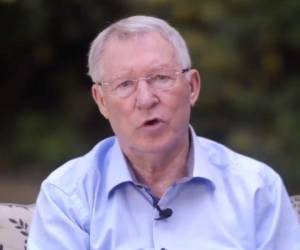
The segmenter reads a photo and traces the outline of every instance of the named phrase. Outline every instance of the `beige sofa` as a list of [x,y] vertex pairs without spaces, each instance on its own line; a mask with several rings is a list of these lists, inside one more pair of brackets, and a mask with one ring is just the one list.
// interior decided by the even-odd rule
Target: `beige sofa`
[[15,204],[0,203],[0,250],[26,250],[27,239],[30,225],[34,208],[34,204],[27,205]]
[[[0,203],[0,250],[26,250],[27,239],[30,225],[34,208],[34,204],[26,205],[14,204]],[[298,216],[300,223],[300,195],[296,195],[291,197],[291,201],[293,205]]]

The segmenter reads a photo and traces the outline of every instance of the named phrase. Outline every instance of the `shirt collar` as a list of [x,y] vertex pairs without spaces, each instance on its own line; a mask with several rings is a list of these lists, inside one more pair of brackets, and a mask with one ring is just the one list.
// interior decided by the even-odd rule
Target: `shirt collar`
[[210,153],[208,148],[200,141],[192,127],[190,126],[191,147],[190,152],[190,158],[192,155],[192,160],[189,160],[190,164],[192,164],[192,168],[190,165],[190,169],[192,169],[192,172],[191,177],[194,179],[202,179],[206,180],[211,184],[213,188],[216,188],[216,186],[219,181],[219,172],[216,168],[216,166],[211,159]]
[[[200,141],[191,125],[190,127],[190,133],[191,143],[188,160],[187,167],[189,168],[189,172],[192,179],[199,179],[208,181],[214,189],[219,181],[220,175],[215,159],[211,159],[215,156],[211,151],[210,147]],[[116,187],[126,183],[137,183],[134,174],[127,163],[127,161],[123,153],[122,153],[118,139],[116,138],[115,142],[112,147],[110,154],[109,161],[106,171],[107,178],[104,178],[106,182],[106,190],[108,196]]]
[[106,182],[106,190],[108,196],[117,186],[127,183],[132,183],[136,180],[135,179],[133,174],[129,168],[127,161],[123,153],[122,153],[118,139],[115,136],[115,142],[113,145],[110,153],[109,162],[106,169],[106,178],[104,178]]

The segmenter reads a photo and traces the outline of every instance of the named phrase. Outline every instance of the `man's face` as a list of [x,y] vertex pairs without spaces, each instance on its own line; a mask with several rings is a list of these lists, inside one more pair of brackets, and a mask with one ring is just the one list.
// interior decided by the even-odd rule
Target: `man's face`
[[[93,96],[102,114],[109,120],[113,130],[118,138],[123,151],[128,154],[135,153],[161,153],[166,152],[181,143],[187,138],[191,107],[196,101],[198,97],[200,86],[199,73],[195,70],[190,70],[189,72],[177,75],[175,84],[167,91],[158,91],[150,87],[147,82],[143,80],[139,81],[135,92],[128,97],[122,98],[111,92],[107,86],[101,86],[94,84],[92,88]],[[157,33],[152,32],[123,39],[115,37],[110,38],[106,43],[102,58],[102,65],[104,74],[103,79],[108,83],[114,79],[136,79],[142,77],[146,77],[164,69],[171,69],[182,70],[179,63],[174,47]]]

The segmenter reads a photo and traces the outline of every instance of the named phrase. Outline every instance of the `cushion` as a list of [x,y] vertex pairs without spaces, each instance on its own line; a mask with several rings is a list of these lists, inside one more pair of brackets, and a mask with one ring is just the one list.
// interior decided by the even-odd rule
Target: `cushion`
[[291,196],[290,198],[293,206],[297,214],[299,222],[300,222],[300,195],[293,195],[295,196]]
[[0,250],[26,250],[27,239],[29,231],[29,228],[31,221],[34,208],[34,204],[29,205],[9,204],[4,203],[0,203]]

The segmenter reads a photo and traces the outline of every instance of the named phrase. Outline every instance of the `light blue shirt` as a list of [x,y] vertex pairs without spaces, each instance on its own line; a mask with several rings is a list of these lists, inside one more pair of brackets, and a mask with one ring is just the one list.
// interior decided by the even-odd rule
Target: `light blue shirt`
[[51,174],[42,184],[28,242],[28,250],[35,250],[164,250],[300,250],[300,227],[281,179],[272,169],[262,163],[236,153],[218,143],[196,136],[191,128],[192,146],[190,153],[190,177],[183,178],[170,187],[157,203],[162,209],[171,208],[174,213],[168,218],[158,221],[158,212],[153,206],[153,200],[147,188],[137,183],[126,162],[116,138],[112,137],[100,142],[88,153],[82,157],[69,161]]

